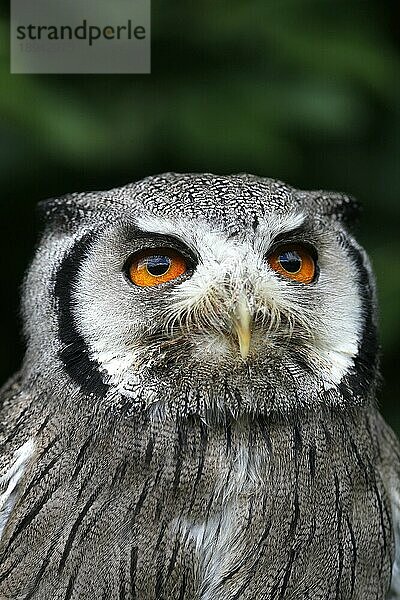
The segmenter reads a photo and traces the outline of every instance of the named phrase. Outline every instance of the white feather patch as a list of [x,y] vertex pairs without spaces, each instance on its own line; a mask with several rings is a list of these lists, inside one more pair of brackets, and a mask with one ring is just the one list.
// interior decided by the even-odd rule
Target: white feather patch
[[26,443],[15,451],[13,458],[13,462],[11,466],[7,471],[0,479],[0,489],[6,489],[0,496],[0,539],[15,502],[16,492],[17,487],[35,450],[35,445],[33,439],[29,439]]
[[392,507],[392,518],[395,542],[395,553],[392,571],[392,576],[390,589],[388,597],[388,600],[400,600],[400,496],[397,490],[393,487],[391,495]]
[[199,561],[199,569],[200,587],[204,589],[201,600],[215,600],[219,596],[217,590],[224,577],[237,567],[241,559],[240,549],[243,545],[242,533],[238,519],[237,508],[244,493],[249,497],[267,480],[265,454],[261,452],[250,450],[245,440],[241,445],[233,465],[232,473],[227,482],[225,470],[227,466],[223,459],[220,466],[221,477],[217,479],[215,491],[215,499],[220,498],[222,507],[219,513],[208,518],[204,521],[192,522],[188,520],[181,519],[175,523],[176,531],[180,532],[184,538],[187,534],[193,540]]

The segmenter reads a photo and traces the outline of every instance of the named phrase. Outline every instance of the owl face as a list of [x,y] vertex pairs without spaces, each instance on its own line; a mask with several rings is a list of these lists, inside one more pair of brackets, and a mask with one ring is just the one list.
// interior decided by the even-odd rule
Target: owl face
[[343,226],[351,207],[350,199],[340,195],[298,191],[272,180],[246,176],[179,175],[167,174],[108,192],[67,197],[44,206],[50,223],[26,283],[25,315],[32,362],[41,363],[51,351],[59,376],[69,378],[86,394],[102,397],[117,405],[164,414],[174,410],[181,413],[285,411],[322,404],[333,405],[362,401],[372,378],[376,356],[371,275],[365,255]]

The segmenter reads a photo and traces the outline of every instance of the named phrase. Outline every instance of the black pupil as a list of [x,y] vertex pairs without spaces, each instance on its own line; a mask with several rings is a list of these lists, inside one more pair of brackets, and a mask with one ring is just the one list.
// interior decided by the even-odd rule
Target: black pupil
[[146,265],[147,270],[151,275],[156,276],[161,276],[167,273],[170,267],[171,263],[171,259],[167,256],[152,256],[147,258]]
[[281,265],[287,272],[292,273],[296,273],[300,270],[302,263],[300,256],[294,251],[289,251],[279,255],[279,261]]

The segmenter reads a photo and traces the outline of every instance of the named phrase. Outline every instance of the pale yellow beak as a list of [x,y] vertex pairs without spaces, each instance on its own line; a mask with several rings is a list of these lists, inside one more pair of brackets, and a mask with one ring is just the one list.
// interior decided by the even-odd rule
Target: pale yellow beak
[[243,298],[238,303],[236,308],[233,322],[233,326],[238,339],[239,348],[242,359],[246,359],[250,351],[252,318],[247,301]]

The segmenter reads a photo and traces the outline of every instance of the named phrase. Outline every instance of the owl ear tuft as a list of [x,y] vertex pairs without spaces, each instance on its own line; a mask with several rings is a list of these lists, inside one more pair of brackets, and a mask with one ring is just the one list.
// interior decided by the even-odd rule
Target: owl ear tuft
[[58,229],[68,229],[79,222],[86,212],[85,207],[78,203],[77,202],[77,198],[81,194],[68,194],[57,198],[52,198],[41,201],[38,203],[36,208],[38,217],[41,224],[52,226]]
[[346,226],[350,227],[354,227],[358,222],[361,210],[360,203],[353,197],[339,192],[323,191],[320,190],[308,192],[311,197],[311,205],[319,213],[330,218],[338,220]]

